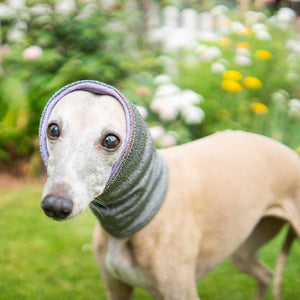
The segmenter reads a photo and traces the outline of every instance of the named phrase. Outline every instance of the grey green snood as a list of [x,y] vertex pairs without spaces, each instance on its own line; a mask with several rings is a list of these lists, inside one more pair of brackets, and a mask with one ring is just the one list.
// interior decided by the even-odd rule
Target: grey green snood
[[100,82],[87,80],[73,83],[64,87],[51,97],[44,109],[41,119],[39,133],[41,154],[46,167],[48,163],[48,152],[46,142],[46,134],[49,117],[55,105],[66,95],[74,91],[81,90],[91,92],[96,94],[109,95],[114,97],[119,101],[123,108],[125,113],[127,125],[127,134],[123,150],[119,159],[113,167],[112,172],[103,193],[97,198],[90,203],[90,207],[99,220],[102,226],[108,233],[117,238],[123,238],[132,235],[149,223],[156,214],[164,201],[168,185],[168,171],[166,163],[163,159],[157,152],[153,144],[150,133],[144,121],[133,104],[127,99],[116,89]]

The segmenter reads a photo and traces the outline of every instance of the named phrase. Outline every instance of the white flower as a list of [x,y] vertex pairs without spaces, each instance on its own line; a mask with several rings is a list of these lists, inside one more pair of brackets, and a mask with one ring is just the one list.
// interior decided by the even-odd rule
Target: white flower
[[289,115],[293,117],[299,117],[300,115],[300,100],[293,98],[295,99],[291,99],[288,104],[289,110]]
[[161,108],[159,112],[159,116],[162,121],[167,122],[174,121],[178,116],[178,110],[175,106],[170,103],[169,105],[165,105]]
[[267,28],[265,24],[259,23],[257,23],[252,26],[252,30],[256,32],[259,31],[267,31]]
[[9,6],[14,8],[17,9],[22,9],[26,6],[25,1],[26,0],[7,0],[7,2]]
[[297,73],[293,72],[290,72],[288,73],[286,78],[288,79],[286,80],[292,81],[296,81],[299,77]]
[[35,18],[35,23],[41,25],[45,25],[51,23],[51,17],[48,15],[40,15]]
[[26,60],[32,60],[30,61],[36,60],[41,58],[43,54],[41,47],[40,47],[36,45],[26,48],[23,52],[23,58]]
[[51,13],[52,11],[50,6],[46,4],[41,4],[33,6],[30,9],[31,12],[36,15],[43,15]]
[[203,120],[205,116],[205,114],[203,110],[201,108],[193,106],[191,106],[186,108],[182,111],[182,115],[186,123],[191,125],[200,124]]
[[85,18],[91,17],[94,11],[97,10],[97,5],[94,3],[87,3],[76,17],[76,19],[82,20],[83,19],[87,19]]
[[12,28],[8,31],[7,36],[8,41],[19,41],[23,38],[24,34],[25,33],[21,30],[15,27]]
[[237,47],[236,49],[236,53],[239,54],[246,56],[250,56],[251,54],[249,50],[250,49],[248,49],[244,47]]
[[76,2],[75,4],[74,0],[66,0],[62,1],[60,0],[56,0],[55,7],[55,11],[58,13],[62,14],[66,14],[70,13],[76,9]]
[[176,145],[177,141],[175,136],[171,134],[167,134],[163,135],[160,139],[159,137],[159,143],[160,147],[165,148],[171,147],[175,145]]
[[273,15],[273,16],[267,19],[266,22],[268,24],[276,27],[277,23],[277,16]]
[[226,15],[229,11],[229,9],[224,5],[219,5],[215,6],[213,9],[212,8],[210,12],[212,13],[210,14],[217,15]]
[[163,55],[158,57],[158,61],[161,63],[164,68],[164,72],[173,76],[179,75],[177,74],[179,73],[178,70],[177,63],[174,59],[169,56],[165,55]]
[[289,108],[293,108],[298,109],[300,110],[300,100],[296,98],[294,98],[290,100],[288,104]]
[[152,138],[155,140],[159,139],[160,137],[164,135],[165,131],[163,127],[158,125],[154,126],[149,128]]
[[183,90],[179,98],[181,98],[181,101],[191,104],[199,104],[204,101],[204,100],[203,96],[197,93],[192,90],[188,89],[189,90]]
[[247,33],[246,27],[240,22],[236,21],[233,21],[230,26],[230,29],[232,33],[241,34]]
[[151,111],[156,112],[154,113],[159,113],[162,108],[163,108],[165,101],[166,100],[162,97],[158,97],[156,98],[151,102],[150,107]]
[[279,90],[275,92],[271,95],[271,100],[276,104],[277,108],[282,111],[286,110],[286,103],[288,99],[289,95],[287,91],[283,90]]
[[246,12],[245,13],[245,24],[248,26],[252,26],[254,24],[258,23],[262,21],[265,21],[266,17],[262,12],[248,11]]
[[279,9],[277,16],[277,20],[281,22],[285,22],[289,23],[293,22],[296,18],[297,16],[294,10],[290,8],[286,7],[282,7],[284,8]]
[[239,54],[237,54],[234,59],[234,60],[236,64],[245,66],[249,66],[253,64],[252,60],[247,56]]
[[265,31],[257,31],[256,33],[255,31],[255,36],[256,34],[257,39],[262,40],[271,40],[272,38],[269,32]]
[[220,62],[214,62],[211,66],[211,72],[215,74],[221,74],[225,72],[226,71],[226,67]]
[[200,54],[204,52],[208,47],[208,46],[204,44],[200,44],[196,47],[195,52],[198,54]]
[[254,31],[256,37],[260,40],[271,40],[271,36],[267,29],[266,25],[261,23],[257,23],[252,26],[252,30]]
[[136,106],[136,107],[143,119],[146,119],[148,116],[148,112],[146,107],[144,106]]
[[15,16],[16,14],[16,13],[15,9],[5,4],[1,3],[0,4],[0,19],[2,20],[9,19]]
[[216,42],[219,38],[218,34],[214,32],[208,31],[199,31],[197,35],[197,37],[199,41],[208,42]]
[[300,54],[300,41],[293,39],[289,39],[286,43],[286,48],[289,50],[298,54]]
[[175,52],[181,49],[191,50],[195,48],[197,44],[195,32],[188,30],[190,29],[182,28],[179,27],[175,29],[169,28],[168,27],[164,35],[164,40],[163,38],[164,46],[165,50],[171,52]]
[[276,103],[279,103],[284,102],[288,99],[289,95],[287,91],[283,90],[279,90],[275,92],[271,95],[271,97],[272,101]]
[[29,28],[28,27],[27,23],[23,21],[20,21],[16,23],[16,28],[20,30],[25,31]]
[[219,48],[215,46],[210,46],[212,47],[207,47],[204,52],[200,55],[200,59],[204,61],[210,61],[215,59],[221,56],[222,56],[222,52],[221,52],[220,48]]
[[162,75],[158,75],[154,80],[154,83],[157,85],[161,85],[171,83],[172,81],[171,77],[165,74],[160,74]]
[[218,62],[222,63],[226,68],[227,66],[228,68],[229,64],[228,60],[224,59],[225,58],[221,58],[217,60],[219,61]]
[[170,83],[166,84],[164,84],[159,86],[157,89],[155,93],[155,97],[164,97],[174,95],[180,93],[180,89],[175,85]]

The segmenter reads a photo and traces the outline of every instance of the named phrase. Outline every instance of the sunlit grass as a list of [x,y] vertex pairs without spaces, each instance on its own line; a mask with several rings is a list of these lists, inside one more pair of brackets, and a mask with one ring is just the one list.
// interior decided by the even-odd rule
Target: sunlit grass
[[[45,217],[40,208],[40,198],[42,186],[38,185],[30,185],[17,189],[0,191],[0,299],[106,299],[104,285],[99,276],[90,247],[93,227],[95,223],[95,217],[89,212],[67,222],[55,222]],[[230,262],[226,261],[205,278],[198,286],[199,293],[202,299],[219,300],[242,300],[253,299],[256,287],[253,279],[235,269]],[[284,299],[293,300],[298,300],[300,296],[300,245],[296,243],[293,247],[284,276],[283,289]],[[282,235],[264,248],[262,254],[265,262],[273,266],[283,238],[283,233]],[[153,299],[147,293],[141,290],[137,290],[134,299]],[[267,299],[272,299],[270,294]]]

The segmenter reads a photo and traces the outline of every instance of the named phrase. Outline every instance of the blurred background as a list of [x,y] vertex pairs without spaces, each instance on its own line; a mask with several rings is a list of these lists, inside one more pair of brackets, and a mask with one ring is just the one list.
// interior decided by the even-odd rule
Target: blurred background
[[[39,206],[45,173],[38,147],[38,131],[39,119],[44,106],[51,95],[64,85],[82,79],[98,80],[115,86],[136,105],[149,127],[156,146],[162,148],[184,143],[224,129],[239,129],[259,133],[273,138],[287,145],[300,154],[300,18],[300,1],[236,1],[179,0],[145,0],[141,1],[95,0],[40,1],[34,0],[0,0],[0,299],[105,299],[103,286],[91,253],[91,236],[95,218],[88,212],[72,221],[57,223],[46,218]],[[227,260],[199,285],[199,295],[205,299],[252,299],[255,292],[255,281],[234,269]],[[286,299],[300,299],[300,246],[295,244],[284,277],[283,292]],[[262,257],[272,267],[275,262],[281,241],[280,237],[263,249]],[[145,292],[138,290],[135,299],[152,299]],[[270,292],[267,299],[272,299]]]

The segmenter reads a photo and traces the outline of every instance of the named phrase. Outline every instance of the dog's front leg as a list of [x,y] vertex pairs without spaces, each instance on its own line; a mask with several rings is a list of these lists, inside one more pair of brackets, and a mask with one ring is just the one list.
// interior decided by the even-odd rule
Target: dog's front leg
[[108,241],[107,236],[104,235],[98,223],[97,223],[94,230],[93,239],[93,250],[96,261],[101,273],[103,279],[106,285],[109,300],[128,300],[132,299],[133,292],[134,288],[131,286],[119,281],[112,277],[106,269],[105,260],[105,256],[107,252],[108,246]]
[[195,272],[194,270],[195,264],[187,264],[186,262],[175,260],[167,261],[168,257],[164,257],[164,259],[157,259],[161,263],[153,269],[150,268],[151,278],[148,282],[152,283],[152,288],[147,289],[150,294],[157,300],[200,300],[197,289],[196,283]]
[[104,279],[106,286],[109,300],[131,300],[133,295],[134,288],[133,287],[119,281],[110,276],[103,266],[99,266],[101,271],[102,278]]
[[[191,300],[200,300],[196,286],[196,281],[193,279],[189,280],[185,278],[178,278],[181,276],[178,276],[174,273],[170,276],[169,281],[171,282],[166,282],[164,286],[161,286],[161,290],[156,292],[157,293],[152,293],[156,300],[184,300],[182,299]],[[173,272],[176,272],[181,273],[182,268],[178,267],[176,271]]]

